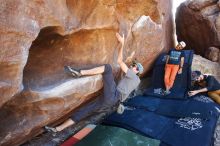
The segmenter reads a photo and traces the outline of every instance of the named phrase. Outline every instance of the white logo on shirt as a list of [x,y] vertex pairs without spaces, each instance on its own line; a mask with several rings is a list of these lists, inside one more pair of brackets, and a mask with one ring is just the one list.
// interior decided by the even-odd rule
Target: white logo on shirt
[[171,51],[170,55],[170,59],[177,61],[178,61],[179,58],[181,54],[181,52],[173,51]]

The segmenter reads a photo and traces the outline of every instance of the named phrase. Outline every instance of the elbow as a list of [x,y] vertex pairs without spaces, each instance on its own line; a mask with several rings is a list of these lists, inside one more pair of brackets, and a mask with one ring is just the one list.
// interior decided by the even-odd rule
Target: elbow
[[123,60],[119,59],[117,61],[118,64],[121,64],[123,62],[121,61]]

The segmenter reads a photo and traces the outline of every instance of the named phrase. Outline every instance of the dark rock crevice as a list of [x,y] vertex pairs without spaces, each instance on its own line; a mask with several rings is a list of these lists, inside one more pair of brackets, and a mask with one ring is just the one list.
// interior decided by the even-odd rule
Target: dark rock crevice
[[[103,64],[107,62],[112,63],[113,60],[110,60],[108,56],[114,54],[114,50],[109,48],[116,48],[117,42],[114,36],[116,31],[116,30],[107,29],[93,30],[83,30],[73,34],[62,36],[50,30],[54,29],[49,28],[45,28],[40,32],[38,38],[33,42],[29,51],[29,55],[27,63],[24,69],[24,84],[25,88],[41,89],[47,88],[51,86],[56,86],[63,82],[71,78],[64,72],[64,65],[69,65],[82,68],[89,67],[100,64]],[[103,59],[95,59],[100,57],[101,55]],[[86,41],[88,43],[82,43]],[[113,41],[115,43],[109,43]],[[95,54],[91,52],[97,52]]]

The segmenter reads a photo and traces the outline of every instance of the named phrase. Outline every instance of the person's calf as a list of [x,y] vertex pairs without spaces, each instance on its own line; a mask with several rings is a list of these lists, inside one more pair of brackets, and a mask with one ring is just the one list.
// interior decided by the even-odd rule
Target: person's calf
[[81,75],[86,76],[87,75],[91,75],[102,74],[104,72],[105,68],[105,66],[103,65],[101,66],[96,67],[89,69],[84,69],[80,70]]
[[59,132],[72,125],[75,124],[75,121],[71,120],[73,119],[69,119],[65,121],[65,122],[58,126],[54,128],[55,127],[45,126],[44,128],[46,131],[51,132],[55,132],[53,133]]
[[71,119],[66,120],[65,122],[58,126],[56,128],[57,131],[61,131],[70,126],[76,123]]

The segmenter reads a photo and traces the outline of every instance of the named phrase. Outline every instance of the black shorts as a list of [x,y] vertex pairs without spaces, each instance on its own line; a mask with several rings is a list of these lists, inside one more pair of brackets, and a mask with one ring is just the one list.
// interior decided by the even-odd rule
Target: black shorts
[[92,115],[92,113],[104,107],[108,107],[113,106],[119,101],[119,98],[118,98],[120,94],[119,93],[117,90],[117,87],[113,77],[112,68],[110,64],[105,64],[105,69],[103,75],[103,80],[104,92],[103,97],[99,100],[93,101],[89,103],[82,107],[77,111],[70,117],[73,121],[78,122],[83,119],[91,115]]
[[105,70],[103,74],[103,78],[104,90],[104,96],[103,100],[104,104],[112,105],[118,101],[118,97],[119,93],[117,90],[117,87],[115,82],[114,79],[112,71],[112,69],[111,65],[107,64],[105,64]]

